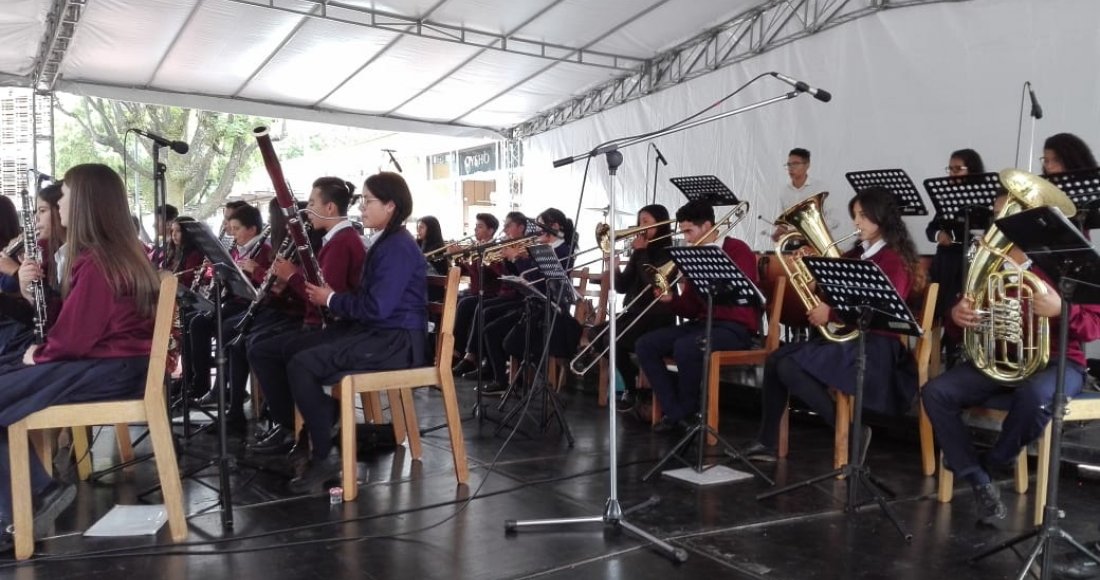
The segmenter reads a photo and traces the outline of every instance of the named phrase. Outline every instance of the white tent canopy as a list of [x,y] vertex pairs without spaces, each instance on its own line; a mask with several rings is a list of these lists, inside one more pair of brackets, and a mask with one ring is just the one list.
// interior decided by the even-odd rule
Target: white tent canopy
[[[320,2],[301,0],[68,0],[82,6],[69,40],[58,45],[63,55],[53,88],[75,93],[227,111],[300,118],[385,129],[472,135],[515,125],[591,87],[631,71],[656,54],[756,4],[758,0],[414,0]],[[52,0],[8,0],[0,20],[0,74],[25,78],[33,75]]]

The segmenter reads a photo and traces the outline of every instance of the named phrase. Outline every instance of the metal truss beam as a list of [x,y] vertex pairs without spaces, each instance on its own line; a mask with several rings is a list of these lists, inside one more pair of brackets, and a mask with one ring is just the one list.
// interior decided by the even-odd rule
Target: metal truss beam
[[35,90],[42,92],[52,91],[60,74],[61,67],[81,16],[87,0],[54,0],[47,18],[47,26],[38,52],[32,77]]
[[964,2],[970,0],[765,0],[756,6],[709,30],[645,62],[630,74],[610,81],[514,127],[508,132],[513,139],[526,138],[586,117],[745,60],[799,39],[882,10],[924,4],[951,2]]
[[598,51],[580,50],[574,47],[434,21],[427,18],[414,18],[380,10],[333,1],[319,0],[300,0],[292,5],[274,0],[228,0],[234,2],[289,13],[305,17],[383,30],[400,34],[417,36],[433,40],[516,54],[557,62],[566,62],[600,68],[631,72],[644,63],[644,59]]

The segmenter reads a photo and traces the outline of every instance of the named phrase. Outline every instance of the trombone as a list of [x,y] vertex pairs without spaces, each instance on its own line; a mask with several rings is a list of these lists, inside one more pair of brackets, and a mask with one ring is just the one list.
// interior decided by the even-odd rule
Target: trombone
[[[612,234],[610,226],[605,223],[600,223],[596,226],[595,235],[598,245],[571,254],[559,260],[564,264],[571,259],[598,249],[602,251],[602,256],[598,258],[572,266],[573,271],[607,259],[613,249],[611,244]],[[633,227],[614,231],[614,239],[618,241],[625,239],[651,229],[675,223],[675,218],[648,225]],[[649,243],[679,235],[677,230],[654,238]],[[538,269],[532,268],[520,273],[521,276]]]
[[[624,335],[656,305],[664,295],[669,294],[683,276],[677,273],[675,264],[670,261],[658,267],[647,265],[646,270],[653,280],[628,303],[624,306],[619,316],[626,314],[635,303],[648,293],[649,289],[656,288],[660,295],[652,298],[651,302],[640,311],[627,326],[619,331],[620,336]],[[720,239],[725,237],[748,215],[749,207],[748,201],[742,201],[736,205],[720,219],[716,221],[708,231],[689,246],[696,247],[705,244],[707,240],[716,235]],[[604,357],[613,345],[608,345],[597,355],[592,355],[601,337],[609,331],[609,324],[601,332],[591,339],[584,349],[578,352],[570,362],[570,370],[579,375],[584,375]]]

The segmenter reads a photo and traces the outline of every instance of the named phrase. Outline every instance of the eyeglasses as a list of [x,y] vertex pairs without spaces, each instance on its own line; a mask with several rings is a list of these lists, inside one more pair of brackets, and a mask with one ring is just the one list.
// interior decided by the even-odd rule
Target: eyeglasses
[[360,205],[364,206],[364,207],[368,205],[372,202],[377,202],[381,203],[380,199],[374,197],[362,196],[360,199]]
[[800,162],[802,161],[798,162],[789,162],[784,164],[783,167],[788,168],[799,166],[806,165],[806,162]]
[[945,171],[949,174],[956,174],[965,172],[968,170],[967,166],[961,165],[949,165],[945,167]]

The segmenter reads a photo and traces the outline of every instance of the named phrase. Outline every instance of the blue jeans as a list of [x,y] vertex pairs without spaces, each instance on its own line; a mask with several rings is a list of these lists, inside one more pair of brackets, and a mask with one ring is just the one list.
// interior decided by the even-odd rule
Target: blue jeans
[[[635,350],[641,370],[645,373],[667,419],[673,422],[684,419],[699,411],[699,401],[705,363],[701,341],[705,330],[705,321],[693,321],[682,325],[654,330],[640,337],[635,344]],[[712,351],[748,349],[751,345],[751,335],[741,324],[725,321],[713,321],[711,347]],[[672,355],[678,370],[678,376],[667,369],[663,358]]]
[[[1022,447],[1037,439],[1051,419],[1056,376],[1056,365],[1052,364],[1023,381],[1009,385],[995,381],[974,368],[969,362],[957,366],[927,383],[922,392],[923,403],[948,466],[958,477],[965,478],[973,484],[982,482],[987,475],[981,466],[967,426],[961,416],[966,408],[982,405],[999,394],[1004,396],[1005,405],[994,405],[1008,411],[999,435],[987,458],[990,464],[1011,465]],[[1082,390],[1085,378],[1085,369],[1069,362],[1066,369],[1065,393],[1070,398]]]

